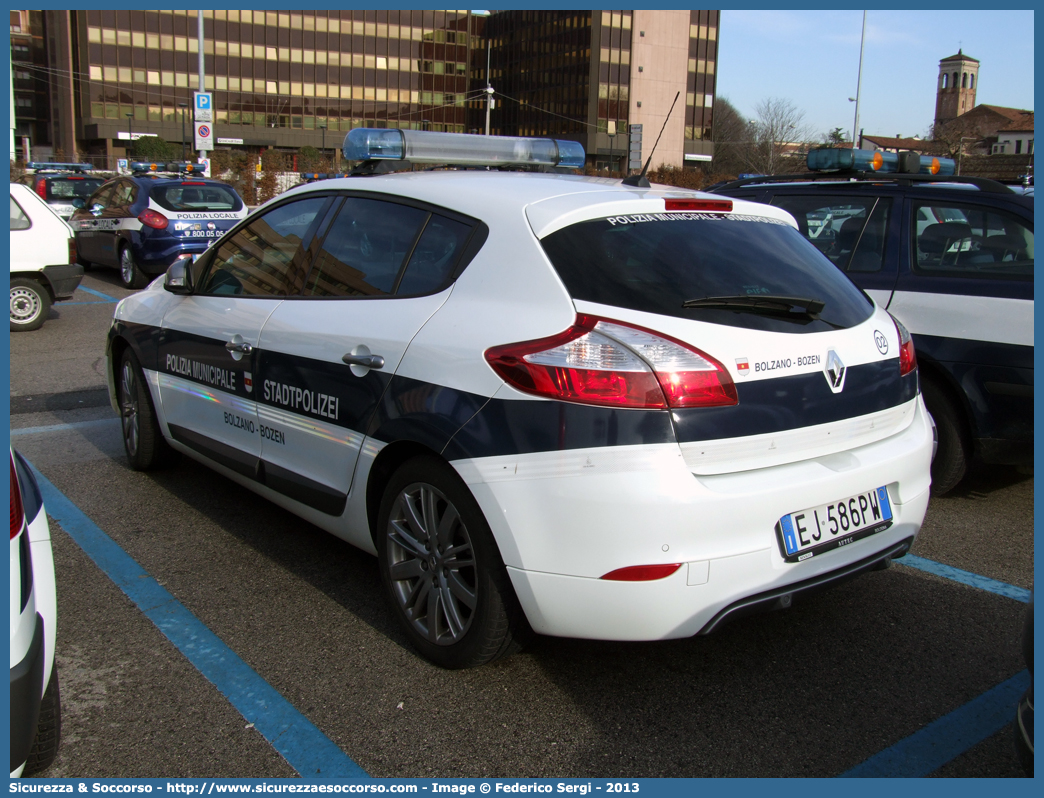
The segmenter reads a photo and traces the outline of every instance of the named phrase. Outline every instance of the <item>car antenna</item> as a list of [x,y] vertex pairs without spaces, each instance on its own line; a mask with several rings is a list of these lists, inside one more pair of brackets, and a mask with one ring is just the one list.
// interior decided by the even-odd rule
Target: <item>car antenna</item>
[[639,175],[626,177],[622,180],[622,184],[628,186],[646,188],[652,186],[646,177],[653,155],[675,105],[680,94],[680,91],[678,91],[655,143],[646,162],[644,167]]

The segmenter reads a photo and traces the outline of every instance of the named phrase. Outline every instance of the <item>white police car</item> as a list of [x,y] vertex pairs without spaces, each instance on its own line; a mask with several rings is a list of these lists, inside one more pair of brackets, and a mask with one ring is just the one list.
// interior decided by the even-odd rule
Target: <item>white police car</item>
[[209,244],[247,215],[248,210],[232,186],[194,174],[203,167],[189,163],[162,164],[135,162],[130,165],[133,175],[112,180],[103,185],[86,200],[75,199],[77,209],[70,218],[70,224],[76,233],[79,256],[83,264],[111,266],[119,269],[122,282],[129,288],[141,288],[154,276],[162,273],[176,259],[189,259],[205,250]]
[[28,172],[22,180],[23,184],[30,186],[51,208],[61,219],[68,220],[76,208],[73,203],[76,199],[87,200],[93,192],[103,185],[106,179],[92,174],[93,170],[90,164],[31,162],[25,165]]
[[[510,652],[527,633],[621,640],[667,639],[706,633],[746,611],[788,606],[794,596],[904,555],[919,531],[928,502],[932,431],[919,391],[915,355],[908,333],[801,238],[790,215],[771,207],[664,187],[572,175],[465,170],[352,177],[299,186],[263,206],[193,263],[175,262],[163,281],[117,305],[108,346],[111,400],[122,418],[126,452],[134,468],[151,469],[180,451],[360,548],[375,553],[395,612],[417,650],[444,667],[468,667]],[[583,150],[573,142],[359,129],[346,136],[344,157],[477,164],[583,164]]]
[[27,462],[12,448],[9,452],[10,474],[10,576],[9,580],[10,680],[10,776],[32,775],[49,767],[55,759],[61,732],[61,710],[59,681],[55,658],[57,605],[53,557],[47,516],[39,487]]

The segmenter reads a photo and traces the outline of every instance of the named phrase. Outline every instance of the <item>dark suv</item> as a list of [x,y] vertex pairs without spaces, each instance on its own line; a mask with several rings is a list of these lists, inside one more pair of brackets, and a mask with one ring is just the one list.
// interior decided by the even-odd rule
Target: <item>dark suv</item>
[[105,182],[105,178],[90,174],[92,166],[89,164],[44,163],[32,162],[26,165],[32,171],[20,180],[29,186],[63,219],[68,220],[75,209],[74,200],[78,198],[85,200]]
[[809,152],[809,174],[751,177],[715,187],[713,192],[770,204],[791,212],[806,238],[880,305],[897,317],[913,334],[925,400],[938,428],[938,449],[933,465],[933,493],[947,493],[960,482],[974,456],[986,464],[1032,465],[1033,415],[1033,199],[995,181],[953,176],[953,160],[920,158],[916,154],[822,149]]

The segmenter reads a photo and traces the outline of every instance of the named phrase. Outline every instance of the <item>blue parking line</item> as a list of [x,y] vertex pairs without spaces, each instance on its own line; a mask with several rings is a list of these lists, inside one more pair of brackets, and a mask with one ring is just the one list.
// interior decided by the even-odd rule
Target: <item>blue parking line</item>
[[1029,602],[1031,594],[1030,590],[989,578],[934,561],[909,554],[893,562],[911,567],[967,585],[1025,603]]
[[53,425],[32,427],[15,429],[10,429],[10,436],[12,437],[35,434],[56,432],[114,424],[120,420],[119,418],[108,418],[104,419]]
[[927,776],[969,749],[1001,731],[1014,721],[1017,703],[1030,684],[1029,671],[1022,671],[1006,681],[842,774],[840,778],[873,777],[904,777],[911,778]]
[[[118,302],[119,300],[106,294],[84,286],[82,284],[78,286],[78,290],[85,292],[112,302]],[[75,303],[79,305],[83,303]]]
[[369,778],[368,774],[275,690],[178,601],[35,468],[31,466],[41,489],[47,511],[94,562],[135,604],[194,666],[207,678],[301,776],[307,778]]

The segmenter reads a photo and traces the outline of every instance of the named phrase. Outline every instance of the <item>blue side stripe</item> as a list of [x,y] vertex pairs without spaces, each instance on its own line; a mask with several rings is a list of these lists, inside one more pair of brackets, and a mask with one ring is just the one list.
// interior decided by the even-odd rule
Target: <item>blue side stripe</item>
[[1029,602],[1031,594],[1030,590],[996,580],[913,555],[909,554],[893,562],[901,565],[905,565],[980,589],[1025,603]]
[[230,702],[301,776],[307,778],[370,778],[361,768],[230,649],[153,578],[35,468],[31,466],[42,492],[47,511],[110,579],[114,582],[178,649]]
[[1013,722],[1017,703],[1030,684],[1029,671],[1022,671],[1006,681],[842,774],[840,778],[873,777],[925,777],[979,743],[1000,731]]
[[111,302],[118,302],[119,300],[106,294],[90,288],[81,285],[76,289],[101,298],[102,298]]

